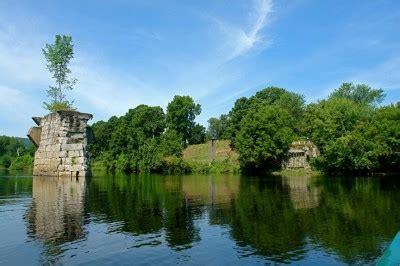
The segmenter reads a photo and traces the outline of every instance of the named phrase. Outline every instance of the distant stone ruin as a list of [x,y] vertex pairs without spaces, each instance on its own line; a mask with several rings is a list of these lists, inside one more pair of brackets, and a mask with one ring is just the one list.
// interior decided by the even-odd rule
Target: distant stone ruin
[[293,141],[291,145],[289,150],[288,159],[283,164],[283,169],[293,169],[302,168],[307,170],[311,169],[309,162],[311,158],[319,156],[319,150],[316,145],[312,142],[308,140],[301,140],[297,141]]
[[87,122],[92,118],[91,114],[77,112],[75,111],[58,111],[47,115],[43,117],[32,117],[38,127],[32,127],[29,131],[28,136],[37,148],[35,153],[33,173],[34,176],[50,176],[81,177],[89,176],[91,174],[87,150],[88,140],[90,136],[87,127]]

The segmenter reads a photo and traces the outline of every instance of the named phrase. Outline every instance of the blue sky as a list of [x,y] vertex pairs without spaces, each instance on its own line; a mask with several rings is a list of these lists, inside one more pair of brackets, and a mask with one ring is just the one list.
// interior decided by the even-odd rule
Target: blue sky
[[338,1],[301,0],[207,1],[159,1],[145,0],[47,1],[1,0],[0,5],[0,135],[25,136],[29,127],[34,125],[30,117],[46,114],[41,102],[46,101],[46,87],[52,83],[41,50],[48,43],[52,43],[56,34],[64,34],[73,36],[75,56],[71,63],[72,75],[79,80],[74,90],[69,94],[79,111],[93,113],[94,121],[107,119],[113,115],[122,115],[139,104],[159,105],[165,108],[174,95],[189,95],[202,105],[202,113],[196,120],[205,126],[209,117],[216,116],[229,111],[238,97],[253,95],[256,91],[268,86],[278,86],[303,94],[308,102],[324,98],[343,82],[365,83],[375,88],[383,88],[387,95],[385,103],[397,102],[400,98],[400,1]]

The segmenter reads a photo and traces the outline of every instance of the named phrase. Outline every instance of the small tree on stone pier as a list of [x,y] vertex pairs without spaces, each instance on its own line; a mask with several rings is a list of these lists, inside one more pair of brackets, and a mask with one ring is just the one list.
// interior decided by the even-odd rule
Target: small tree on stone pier
[[68,76],[71,72],[68,65],[74,54],[73,51],[72,37],[64,35],[56,35],[54,44],[46,44],[46,47],[42,50],[47,62],[47,68],[53,76],[52,76],[55,80],[55,86],[50,86],[47,90],[47,95],[50,99],[50,102],[44,102],[44,108],[52,112],[64,110],[76,110],[72,107],[73,102],[66,99],[65,91],[72,90],[77,80]]

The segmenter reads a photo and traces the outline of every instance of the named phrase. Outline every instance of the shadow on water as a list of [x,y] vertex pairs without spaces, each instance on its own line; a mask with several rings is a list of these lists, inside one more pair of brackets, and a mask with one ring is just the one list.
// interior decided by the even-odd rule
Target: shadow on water
[[[89,233],[87,229],[92,224],[106,224],[109,235],[122,234],[132,238],[131,248],[153,247],[155,254],[169,252],[162,249],[164,245],[174,252],[192,251],[194,247],[198,249],[209,240],[208,230],[218,229],[225,244],[217,249],[206,249],[209,256],[222,257],[231,250],[228,243],[233,241],[236,258],[283,263],[298,262],[319,262],[322,258],[327,262],[358,263],[375,263],[400,229],[400,177],[326,177],[320,176],[286,177],[276,176],[250,177],[226,175],[211,176],[107,175],[96,175],[90,179],[73,180],[35,176],[32,180],[32,204],[25,214],[25,221],[29,237],[44,244],[44,261],[56,261],[69,247],[68,243],[86,240]],[[2,197],[13,189],[11,179],[0,179],[0,192]]]

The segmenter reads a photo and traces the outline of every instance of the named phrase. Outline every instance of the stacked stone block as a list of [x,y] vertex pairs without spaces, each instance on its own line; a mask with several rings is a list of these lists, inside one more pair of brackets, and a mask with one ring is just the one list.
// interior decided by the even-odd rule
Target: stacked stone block
[[37,176],[56,176],[79,177],[90,175],[90,168],[87,151],[88,137],[87,121],[92,118],[91,114],[82,113],[73,111],[60,111],[44,116],[40,121],[41,135],[38,148],[35,154],[34,167],[33,174]]
[[299,141],[295,141],[291,143],[291,147],[290,147],[288,155],[288,159],[282,165],[284,169],[288,169],[303,168],[308,170],[312,168],[311,167],[309,163],[309,161],[311,158],[319,156],[319,151],[315,144],[314,144],[310,141],[306,141],[303,140]]

